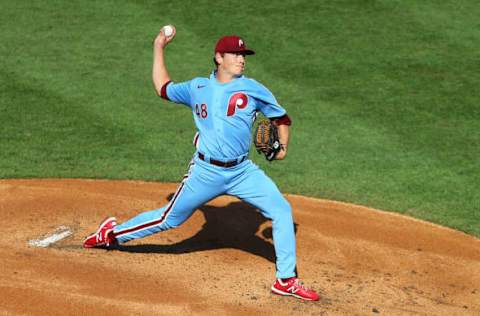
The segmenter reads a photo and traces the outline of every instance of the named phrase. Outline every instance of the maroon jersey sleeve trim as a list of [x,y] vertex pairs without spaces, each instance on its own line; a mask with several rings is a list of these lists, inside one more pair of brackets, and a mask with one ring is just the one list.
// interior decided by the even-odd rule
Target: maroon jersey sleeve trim
[[270,118],[270,120],[274,122],[277,126],[284,125],[290,126],[293,123],[287,114],[283,115],[284,116],[274,118]]
[[170,101],[170,100],[167,95],[167,87],[169,83],[170,85],[171,81],[170,79],[169,81],[168,81],[162,86],[161,91],[161,97],[166,100]]

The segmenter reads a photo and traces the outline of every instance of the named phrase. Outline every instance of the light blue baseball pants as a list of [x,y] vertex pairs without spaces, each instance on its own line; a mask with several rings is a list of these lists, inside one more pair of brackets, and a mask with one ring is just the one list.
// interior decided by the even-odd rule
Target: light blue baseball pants
[[181,184],[168,204],[160,209],[144,212],[115,227],[114,234],[120,244],[130,240],[145,237],[155,233],[177,227],[187,220],[196,209],[219,195],[230,195],[235,196],[259,209],[264,217],[272,220],[273,239],[276,256],[276,276],[281,279],[296,276],[296,250],[294,226],[290,205],[273,182],[261,169],[248,159],[237,165],[229,168],[219,167],[201,160],[195,155]]

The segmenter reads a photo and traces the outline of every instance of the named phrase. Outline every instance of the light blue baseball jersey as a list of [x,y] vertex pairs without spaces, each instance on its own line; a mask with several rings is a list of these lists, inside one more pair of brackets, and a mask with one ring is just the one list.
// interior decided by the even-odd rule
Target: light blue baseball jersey
[[234,159],[248,154],[251,141],[251,130],[257,110],[269,118],[281,117],[286,114],[285,109],[279,105],[272,93],[264,86],[255,80],[241,76],[228,83],[221,83],[216,80],[214,71],[209,78],[200,77],[181,83],[169,83],[166,88],[166,97],[173,102],[187,105],[192,109],[195,123],[199,133],[198,151],[212,158],[224,161]]

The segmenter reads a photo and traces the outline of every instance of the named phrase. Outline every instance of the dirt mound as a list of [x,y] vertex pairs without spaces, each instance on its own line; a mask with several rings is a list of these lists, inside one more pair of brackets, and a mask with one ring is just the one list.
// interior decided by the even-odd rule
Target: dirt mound
[[[410,315],[480,315],[480,241],[462,233],[394,214],[336,202],[286,195],[293,207],[297,231],[298,267],[300,275],[306,284],[320,292],[322,299],[314,303],[272,295],[269,289],[274,279],[274,254],[271,239],[271,224],[252,207],[231,197],[220,197],[202,207],[180,228],[129,243],[114,251],[81,248],[83,238],[94,230],[107,215],[115,215],[121,222],[142,211],[157,208],[165,204],[169,195],[175,191],[177,185],[125,181],[60,180],[1,180],[0,185],[0,211],[2,215],[2,238],[0,242],[0,314],[85,315],[170,315],[174,314],[219,315]],[[72,231],[72,235],[46,248],[33,247],[27,243],[61,227],[66,226]]]

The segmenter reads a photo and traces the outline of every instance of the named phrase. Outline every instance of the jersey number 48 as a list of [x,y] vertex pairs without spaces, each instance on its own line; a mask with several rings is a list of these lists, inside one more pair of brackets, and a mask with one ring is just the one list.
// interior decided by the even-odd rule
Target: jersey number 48
[[198,117],[204,118],[204,119],[208,117],[207,106],[206,104],[200,104],[202,105],[196,104],[195,107],[195,112]]

